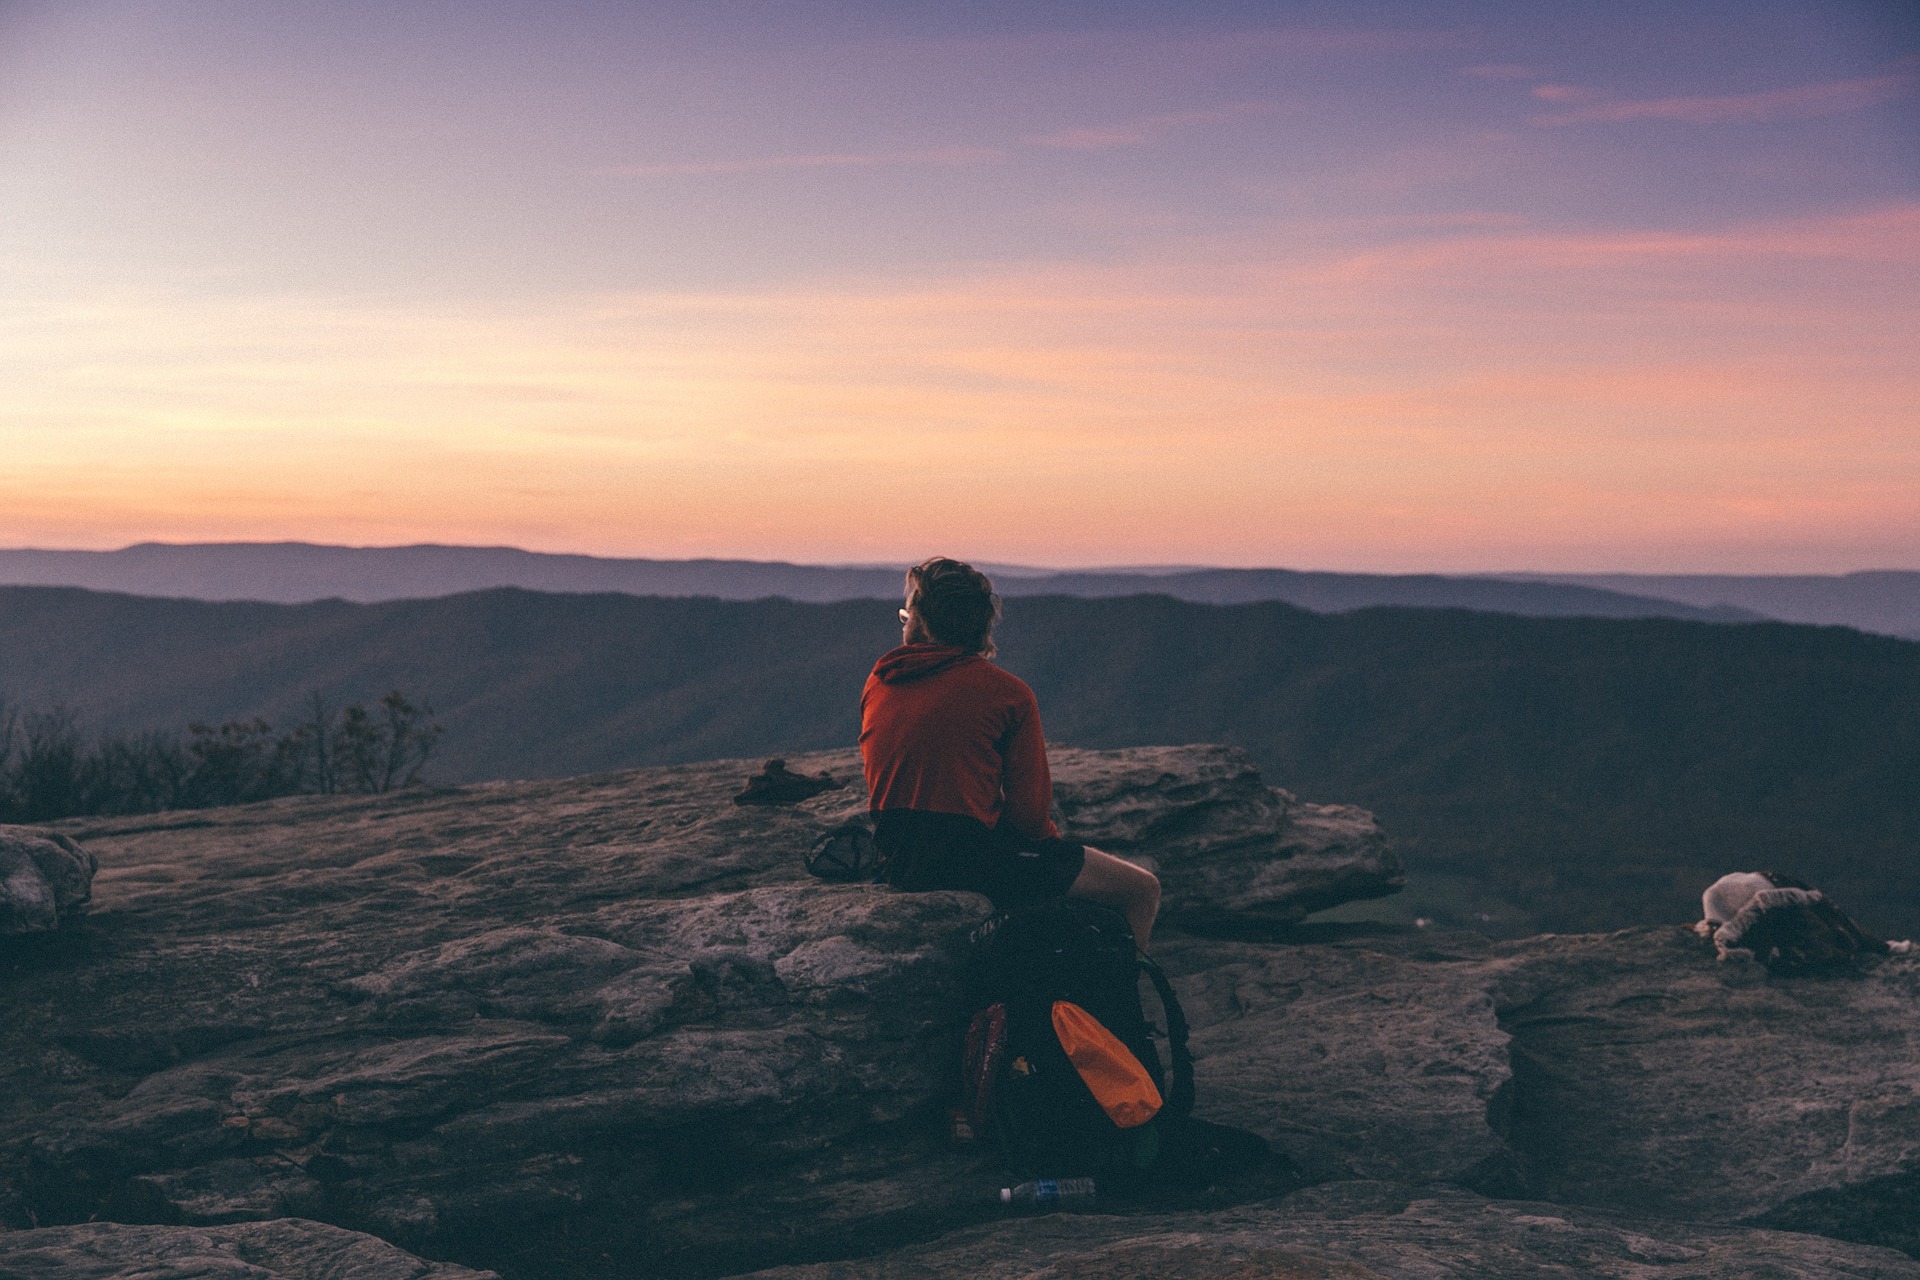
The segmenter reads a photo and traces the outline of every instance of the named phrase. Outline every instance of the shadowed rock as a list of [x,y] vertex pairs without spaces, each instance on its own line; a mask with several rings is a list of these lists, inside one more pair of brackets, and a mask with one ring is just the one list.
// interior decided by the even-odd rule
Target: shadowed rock
[[90,900],[92,880],[97,870],[96,858],[66,835],[32,827],[0,826],[0,936],[52,932]]
[[497,1280],[496,1274],[422,1260],[376,1238],[311,1221],[286,1219],[225,1227],[198,1228],[92,1223],[0,1234],[0,1274],[15,1280],[154,1280],[177,1277],[199,1280]]
[[1275,1202],[1213,1213],[1139,1216],[1059,1215],[964,1230],[927,1244],[861,1260],[782,1268],[756,1273],[756,1280],[1133,1280],[1451,1280],[1560,1280],[1572,1276],[1641,1280],[1767,1277],[1771,1280],[1920,1280],[1920,1264],[1894,1251],[1779,1231],[1708,1226],[1582,1210],[1546,1203],[1491,1201],[1460,1191],[1349,1182],[1314,1188]]
[[1513,1037],[1514,1103],[1508,1137],[1528,1158],[1528,1187],[1548,1198],[1710,1220],[1744,1220],[1815,1229],[1890,1244],[1920,1256],[1920,963],[1909,957],[1869,961],[1849,976],[1781,978],[1751,960],[1716,963],[1711,945],[1678,926],[1529,941],[1504,949],[1512,967],[1497,982],[1501,1024]]

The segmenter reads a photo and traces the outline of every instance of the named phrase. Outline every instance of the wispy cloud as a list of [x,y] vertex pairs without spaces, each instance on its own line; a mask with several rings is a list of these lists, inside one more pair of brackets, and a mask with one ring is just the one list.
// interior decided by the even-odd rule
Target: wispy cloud
[[1517,64],[1480,64],[1461,68],[1461,74],[1474,78],[1489,80],[1518,80],[1538,78],[1541,73],[1533,67]]
[[1543,101],[1563,103],[1575,103],[1590,102],[1602,96],[1597,91],[1584,87],[1552,83],[1535,85],[1531,91],[1533,96]]
[[1028,145],[1049,149],[1093,151],[1150,145],[1175,132],[1221,124],[1250,116],[1268,114],[1279,109],[1279,103],[1257,99],[1218,107],[1162,114],[1118,125],[1073,127],[1027,138]]
[[1005,149],[979,146],[957,146],[938,148],[866,153],[854,152],[806,153],[733,159],[653,163],[607,167],[594,171],[600,175],[638,177],[713,176],[811,170],[915,166],[949,167],[991,163],[1007,158]]
[[[1920,83],[1920,65],[1909,59],[1888,74],[1727,96],[1681,96],[1647,99],[1588,102],[1573,109],[1535,117],[1534,123],[1545,126],[1661,120],[1698,125],[1760,122],[1831,115],[1864,108],[1913,91]],[[1565,86],[1543,85],[1534,90],[1535,96],[1551,101],[1580,102],[1584,91]]]
[[[962,145],[946,147],[875,152],[831,152],[788,154],[734,159],[671,161],[605,167],[593,171],[598,175],[647,178],[717,176],[837,169],[857,169],[902,166],[960,166],[995,163],[1007,159],[1013,152],[1010,148],[984,145]],[[1120,124],[1071,127],[1025,138],[1018,146],[1046,150],[1101,151],[1152,145],[1179,131],[1208,127],[1279,110],[1278,102],[1246,101],[1215,107],[1160,114]]]

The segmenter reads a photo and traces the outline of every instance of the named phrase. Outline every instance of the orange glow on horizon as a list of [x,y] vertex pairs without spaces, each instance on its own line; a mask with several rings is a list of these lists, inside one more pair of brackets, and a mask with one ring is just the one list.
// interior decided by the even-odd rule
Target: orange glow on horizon
[[1920,206],[1847,217],[1731,228],[1718,234],[1547,236],[1497,224],[1408,231],[1374,248],[1212,241],[1189,243],[1176,261],[999,267],[943,279],[843,281],[775,292],[576,297],[514,308],[407,310],[301,298],[232,301],[126,294],[79,307],[17,296],[0,315],[12,376],[0,497],[0,544],[106,548],[146,539],[500,543],[598,554],[891,562],[939,545],[987,559],[1056,565],[1173,562],[1363,569],[1792,569],[1920,566],[1920,366],[1911,347],[1920,314]]

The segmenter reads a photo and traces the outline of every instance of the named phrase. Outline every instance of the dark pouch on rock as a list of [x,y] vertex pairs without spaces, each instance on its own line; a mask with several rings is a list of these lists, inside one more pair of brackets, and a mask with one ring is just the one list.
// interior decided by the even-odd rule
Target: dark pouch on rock
[[790,770],[783,759],[767,760],[761,773],[748,779],[745,789],[732,798],[736,805],[772,805],[797,803],[827,790],[841,789],[845,785],[826,774],[808,775]]
[[805,858],[805,866],[809,873],[819,878],[838,883],[871,882],[876,879],[880,866],[877,846],[872,832],[866,824],[857,821],[844,824],[825,833],[813,845]]

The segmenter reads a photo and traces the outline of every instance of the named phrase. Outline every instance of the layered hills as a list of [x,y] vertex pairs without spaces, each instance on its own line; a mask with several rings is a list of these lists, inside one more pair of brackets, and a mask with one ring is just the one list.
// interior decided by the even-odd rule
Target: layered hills
[[[1730,869],[1781,869],[1821,883],[1876,931],[1905,938],[1920,928],[1920,645],[1842,629],[1763,624],[1729,626],[1660,619],[1528,618],[1448,610],[1376,609],[1324,616],[1272,602],[1221,607],[1136,595],[1103,599],[1029,598],[1012,602],[1001,632],[1002,663],[1035,685],[1053,741],[1095,748],[1202,739],[1236,744],[1307,798],[1361,802],[1382,816],[1410,870],[1404,912],[1508,935],[1691,919],[1701,885]],[[560,776],[598,769],[833,748],[854,741],[857,692],[874,656],[898,641],[892,605],[865,600],[832,604],[489,591],[419,601],[285,605],[157,600],[62,589],[0,588],[0,639],[6,695],[26,708],[68,704],[94,729],[123,731],[242,716],[286,720],[308,692],[362,700],[396,687],[433,703],[446,732],[429,776],[446,782]]]
[[[0,549],[0,584],[69,586],[165,597],[298,603],[334,598],[363,602],[432,597],[503,586],[545,591],[753,599],[773,597],[816,603],[897,596],[902,572],[896,567],[811,565],[733,560],[659,560],[536,553],[515,548],[427,545],[364,548],[292,543],[173,544],[145,543],[110,552]],[[1738,598],[1714,594],[1713,580],[1648,579],[1644,590],[1631,575],[1603,582],[1499,575],[1397,575],[1183,567],[1066,572],[991,565],[1003,594],[1101,597],[1153,592],[1199,603],[1282,601],[1325,613],[1379,605],[1465,608],[1533,616],[1670,617],[1745,622],[1766,618],[1853,625],[1900,634],[1920,634],[1920,574],[1878,574],[1870,584],[1849,579],[1725,579],[1747,585]],[[1787,613],[1770,608],[1776,595],[1786,602]]]

